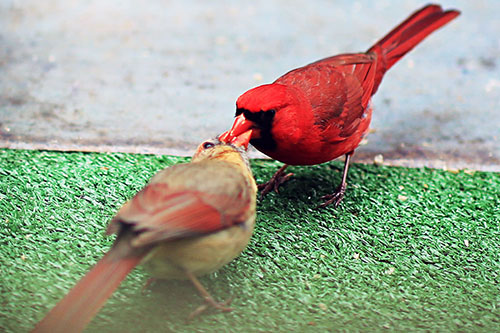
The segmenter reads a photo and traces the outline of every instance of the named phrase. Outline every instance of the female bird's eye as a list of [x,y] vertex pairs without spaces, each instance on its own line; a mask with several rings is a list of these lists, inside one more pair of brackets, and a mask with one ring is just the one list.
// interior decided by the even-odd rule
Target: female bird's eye
[[215,145],[214,143],[210,142],[205,142],[204,144],[203,142],[203,147],[204,149],[208,149],[214,147]]

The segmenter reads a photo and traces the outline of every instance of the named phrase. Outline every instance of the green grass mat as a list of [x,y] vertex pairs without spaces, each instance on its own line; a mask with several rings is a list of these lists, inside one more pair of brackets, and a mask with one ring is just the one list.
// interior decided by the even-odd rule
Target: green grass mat
[[[286,331],[310,332],[363,330],[500,331],[500,174],[462,171],[457,173],[428,169],[414,169],[354,164],[350,171],[347,195],[339,208],[316,209],[320,196],[331,192],[340,180],[342,161],[317,166],[289,168],[296,174],[278,194],[272,193],[258,203],[257,228],[250,245],[242,255],[223,269],[201,280],[216,299],[223,300],[233,297],[234,312],[228,313],[209,312],[186,324],[185,319],[202,301],[190,283],[182,281],[159,281],[142,293],[141,288],[148,277],[140,267],[128,277],[87,329],[91,332],[192,332],[215,331],[219,332]],[[110,246],[112,239],[104,236],[105,226],[121,204],[138,191],[157,170],[186,159],[166,156],[84,153],[42,152],[0,149],[0,331],[26,332],[61,298]],[[267,180],[280,164],[257,160],[252,163],[258,183]]]

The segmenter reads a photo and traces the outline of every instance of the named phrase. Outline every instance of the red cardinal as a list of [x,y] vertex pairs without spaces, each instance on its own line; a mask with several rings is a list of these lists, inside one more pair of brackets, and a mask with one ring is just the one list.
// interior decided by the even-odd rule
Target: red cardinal
[[459,11],[453,10],[443,11],[439,5],[427,5],[410,16],[364,53],[343,54],[323,59],[303,67],[291,71],[279,78],[274,83],[259,86],[246,92],[237,99],[236,119],[231,129],[220,136],[220,141],[228,141],[252,128],[253,130],[250,143],[263,153],[286,164],[267,183],[259,186],[265,194],[273,188],[277,191],[278,186],[291,176],[283,174],[287,165],[310,165],[323,163],[334,159],[342,155],[346,156],[341,184],[333,194],[323,197],[326,201],[321,206],[333,203],[337,206],[344,196],[350,157],[368,131],[372,112],[370,100],[377,90],[386,71],[427,36],[459,15]]
[[[223,303],[216,303],[195,277],[217,270],[237,256],[246,247],[253,230],[256,214],[256,186],[244,150],[237,146],[246,146],[250,137],[249,131],[226,145],[217,140],[204,142],[198,149],[191,163],[175,165],[161,171],[153,177],[149,184],[121,208],[108,226],[108,234],[117,233],[117,238],[112,248],[94,267],[35,327],[34,332],[80,332],[99,310],[129,272],[141,262],[156,278],[184,278],[190,280],[209,304],[224,311],[232,310]],[[205,310],[203,305],[193,315]]]

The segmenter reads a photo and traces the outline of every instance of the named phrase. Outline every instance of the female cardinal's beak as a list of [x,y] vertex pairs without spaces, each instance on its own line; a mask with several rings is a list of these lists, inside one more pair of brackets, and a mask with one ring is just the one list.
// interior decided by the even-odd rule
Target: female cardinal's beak
[[222,142],[226,143],[231,142],[241,135],[250,132],[250,137],[248,138],[248,142],[251,138],[252,131],[250,131],[254,125],[253,122],[246,119],[242,113],[241,115],[237,116],[235,120],[231,129],[227,131],[220,135],[218,139]]

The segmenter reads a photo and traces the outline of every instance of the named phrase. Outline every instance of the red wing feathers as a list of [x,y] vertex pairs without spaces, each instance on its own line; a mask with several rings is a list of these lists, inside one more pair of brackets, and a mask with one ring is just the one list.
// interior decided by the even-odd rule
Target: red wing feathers
[[369,64],[374,61],[373,57],[365,53],[348,53],[344,54],[341,54],[321,59],[304,67],[319,65],[327,65],[335,67],[339,67],[346,66],[361,64]]
[[372,94],[377,59],[375,54],[363,54],[344,54],[323,59],[306,66],[290,72],[279,78],[275,83],[294,86],[302,90],[308,98],[314,113],[315,123],[322,131],[329,142],[338,142],[351,135],[358,127]]
[[[209,194],[188,190],[173,190],[165,183],[154,183],[148,185],[121,209],[111,223],[108,232],[115,232],[117,222],[128,224],[138,233],[132,242],[133,245],[138,247],[169,239],[188,237],[213,232],[230,226],[235,223],[244,221],[235,219],[228,211],[230,205],[234,206],[244,205],[243,201],[237,204],[237,198],[221,194]],[[207,203],[207,201],[219,203],[215,205]],[[210,200],[206,200],[205,196],[211,196]]]

